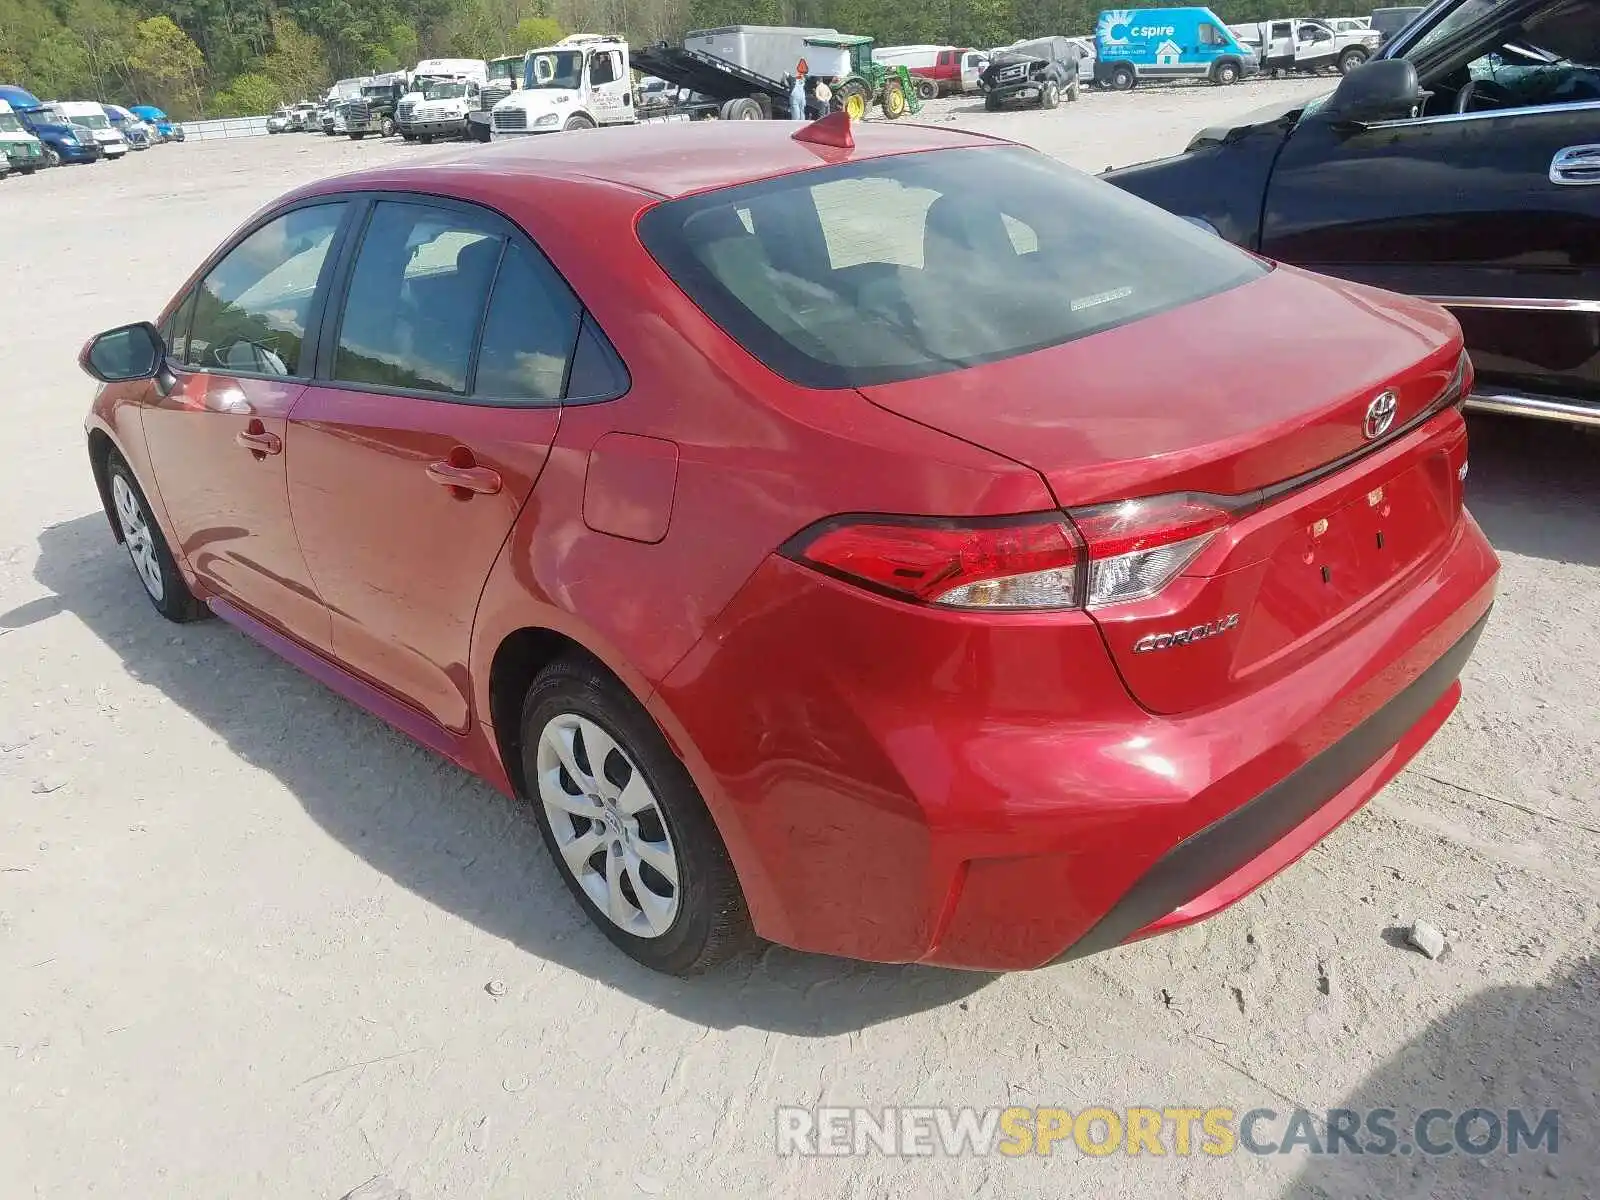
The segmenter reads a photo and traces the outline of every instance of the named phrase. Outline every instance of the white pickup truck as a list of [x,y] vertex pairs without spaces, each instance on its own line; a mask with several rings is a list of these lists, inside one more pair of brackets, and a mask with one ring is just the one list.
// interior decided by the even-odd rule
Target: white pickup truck
[[1377,32],[1366,28],[1336,30],[1324,21],[1309,19],[1276,19],[1229,26],[1229,30],[1244,44],[1257,52],[1262,71],[1275,75],[1281,72],[1317,73],[1329,67],[1343,75],[1365,62],[1377,52],[1381,38]]
[[556,44],[529,51],[525,57],[523,86],[495,104],[490,116],[491,138],[498,139],[638,122],[633,100],[628,42],[609,35],[579,34],[566,37]]

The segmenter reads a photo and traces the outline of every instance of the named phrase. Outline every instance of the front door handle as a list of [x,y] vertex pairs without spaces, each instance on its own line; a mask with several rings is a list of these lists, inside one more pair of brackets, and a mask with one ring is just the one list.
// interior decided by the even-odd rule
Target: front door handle
[[502,479],[499,473],[489,468],[476,465],[469,453],[453,453],[450,461],[440,461],[432,463],[426,468],[428,478],[438,485],[453,489],[458,495],[462,493],[493,495],[499,493],[502,487]]
[[282,439],[276,435],[265,431],[261,421],[253,418],[244,430],[236,434],[236,443],[252,452],[258,459],[267,455],[278,455],[282,449]]
[[1584,145],[1564,148],[1556,153],[1550,165],[1549,178],[1552,183],[1559,185],[1600,185],[1600,145]]

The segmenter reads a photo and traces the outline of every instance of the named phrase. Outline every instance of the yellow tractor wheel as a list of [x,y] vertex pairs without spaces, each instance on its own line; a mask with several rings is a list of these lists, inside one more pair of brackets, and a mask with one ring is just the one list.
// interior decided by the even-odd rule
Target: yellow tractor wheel
[[907,101],[901,86],[897,81],[885,84],[882,95],[881,105],[884,116],[891,120],[897,119],[907,112]]
[[845,112],[853,122],[861,121],[865,117],[867,105],[867,98],[857,90],[851,90],[843,97],[843,108]]

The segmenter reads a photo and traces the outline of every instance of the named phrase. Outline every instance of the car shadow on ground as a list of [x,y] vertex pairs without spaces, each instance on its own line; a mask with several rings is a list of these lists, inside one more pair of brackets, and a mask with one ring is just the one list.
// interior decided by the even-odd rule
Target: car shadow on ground
[[149,605],[124,551],[113,542],[105,516],[97,512],[43,530],[35,578],[53,594],[0,615],[0,629],[23,627],[68,610],[120,656],[129,674],[199,719],[245,762],[274,776],[330,835],[404,888],[524,950],[698,1024],[719,1028],[750,1026],[798,1036],[835,1036],[959,1001],[989,983],[990,975],[925,967],[869,965],[771,947],[692,980],[673,979],[636,966],[589,924],[559,878],[540,838],[532,813],[348,703],[219,620],[178,627],[163,621]]
[[1600,430],[1585,430],[1552,422],[1476,413],[1470,416],[1469,472],[1465,502],[1497,549],[1530,557],[1600,567],[1600,535],[1597,531],[1597,503],[1600,499]]
[[[1600,957],[1590,956],[1539,986],[1489,987],[1442,1016],[1334,1106],[1356,1112],[1363,1125],[1355,1143],[1369,1149],[1374,1143],[1365,1130],[1369,1112],[1393,1109],[1394,1153],[1317,1154],[1285,1193],[1285,1200],[1373,1198],[1377,1200],[1432,1200],[1443,1197],[1537,1197],[1543,1200],[1600,1196],[1600,1040],[1594,1036],[1595,1013],[1600,1009]],[[1427,1154],[1417,1139],[1417,1118],[1434,1108],[1450,1114],[1430,1121],[1422,1131],[1434,1149],[1455,1144],[1459,1115],[1476,1108],[1495,1113],[1499,1128],[1483,1118],[1469,1120],[1463,1130],[1476,1153],[1454,1148],[1447,1154]],[[1554,1112],[1555,1146],[1536,1136],[1509,1154],[1511,1110],[1520,1110],[1523,1126],[1538,1133],[1547,1112]],[[1285,1129],[1282,1119],[1271,1126],[1274,1137]]]

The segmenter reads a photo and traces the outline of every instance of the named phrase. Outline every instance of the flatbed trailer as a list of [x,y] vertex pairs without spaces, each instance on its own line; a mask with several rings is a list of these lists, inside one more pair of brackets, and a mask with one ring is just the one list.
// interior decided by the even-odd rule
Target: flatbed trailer
[[[639,49],[633,53],[633,65],[640,71],[660,78],[683,89],[709,97],[719,103],[723,115],[738,101],[749,100],[759,106],[761,117],[787,120],[791,115],[790,91],[783,81],[773,79],[713,55],[662,41]],[[747,106],[741,115],[751,120],[750,110]]]

